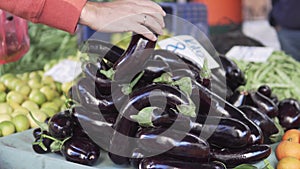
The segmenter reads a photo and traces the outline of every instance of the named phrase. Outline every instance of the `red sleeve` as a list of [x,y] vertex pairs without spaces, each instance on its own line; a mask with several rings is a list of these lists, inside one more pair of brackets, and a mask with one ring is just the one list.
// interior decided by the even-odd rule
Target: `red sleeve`
[[64,30],[71,33],[74,33],[81,13],[81,11],[87,0],[25,0],[19,1],[21,0],[3,0],[0,4],[0,8],[13,14],[36,23],[40,23],[45,24],[58,29]]

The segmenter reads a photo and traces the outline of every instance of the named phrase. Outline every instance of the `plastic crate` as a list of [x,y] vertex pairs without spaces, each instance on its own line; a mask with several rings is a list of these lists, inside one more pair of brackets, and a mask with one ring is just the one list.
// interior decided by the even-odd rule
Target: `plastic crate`
[[[181,3],[163,2],[165,3],[160,3],[161,7],[165,10],[167,14],[175,16],[173,17],[166,17],[169,19],[165,20],[166,24],[166,28],[172,31],[172,32],[176,32],[182,34],[188,34],[191,30],[191,28],[184,25],[180,24],[177,23],[178,19],[185,20],[191,23],[196,26],[195,27],[203,32],[207,35],[208,35],[209,28],[208,23],[207,8],[205,4],[199,3],[192,3],[194,2],[186,3]],[[105,41],[110,41],[110,37],[111,35],[110,33],[106,33],[96,32],[90,28],[86,26],[80,26],[80,28],[78,32],[79,36],[79,42],[84,41],[93,36],[93,38],[98,38]]]
[[[199,3],[189,2],[191,3],[173,3],[169,2],[171,3],[159,3],[166,12],[168,14],[176,16],[175,18],[177,17],[191,23],[207,35],[208,35],[209,31],[207,9],[206,5]],[[177,19],[173,19],[170,21],[166,20],[166,27],[168,27],[173,31],[179,32],[183,34],[185,33],[189,33],[191,31],[190,28],[184,25],[180,25],[177,23]]]

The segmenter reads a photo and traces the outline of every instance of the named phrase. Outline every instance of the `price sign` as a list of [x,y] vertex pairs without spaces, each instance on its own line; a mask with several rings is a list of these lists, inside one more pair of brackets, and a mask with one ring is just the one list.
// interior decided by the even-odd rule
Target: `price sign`
[[158,44],[160,48],[171,51],[195,63],[198,67],[202,68],[204,63],[204,59],[206,58],[208,62],[208,67],[211,69],[218,68],[219,66],[218,64],[213,58],[207,51],[196,39],[191,36],[187,35],[181,35],[159,41]]

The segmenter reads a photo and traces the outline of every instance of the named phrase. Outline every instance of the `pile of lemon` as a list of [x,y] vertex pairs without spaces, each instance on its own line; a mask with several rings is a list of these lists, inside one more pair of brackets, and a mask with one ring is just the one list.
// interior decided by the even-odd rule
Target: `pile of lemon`
[[16,132],[20,132],[29,129],[38,127],[32,118],[32,115],[37,121],[44,122],[47,118],[51,117],[58,112],[65,109],[65,95],[68,91],[72,82],[64,83],[55,82],[51,76],[44,76],[44,71],[40,70],[38,71],[28,72],[17,74],[6,73],[0,77],[0,136],[6,136],[12,134]]

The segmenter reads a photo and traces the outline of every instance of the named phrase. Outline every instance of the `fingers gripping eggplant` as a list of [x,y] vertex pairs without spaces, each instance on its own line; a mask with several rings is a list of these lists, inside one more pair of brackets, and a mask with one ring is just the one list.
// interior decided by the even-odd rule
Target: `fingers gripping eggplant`
[[264,159],[268,157],[271,153],[271,149],[269,145],[263,144],[259,144],[261,145],[252,145],[246,148],[242,149],[212,149],[211,154],[212,160],[216,160],[222,162],[228,167],[232,168],[244,163],[255,163]]
[[208,143],[203,139],[192,134],[185,132],[177,130],[164,128],[144,128],[137,133],[137,137],[139,138],[137,142],[138,148],[141,148],[145,152],[147,152],[147,156],[152,155],[159,154],[163,153],[165,157],[166,156],[185,161],[195,162],[208,162],[209,160],[210,147]]
[[245,105],[238,107],[241,111],[243,111],[246,116],[257,125],[261,128],[264,135],[264,142],[267,143],[271,143],[270,139],[268,138],[273,134],[275,134],[279,132],[278,128],[276,126],[272,120],[265,114],[259,111],[255,108],[251,106],[248,106]]
[[152,157],[148,158],[142,159],[139,165],[138,169],[226,169],[226,168],[223,164],[216,162],[209,162],[205,163],[197,162],[188,162],[180,160],[172,159],[164,159],[160,157]]

